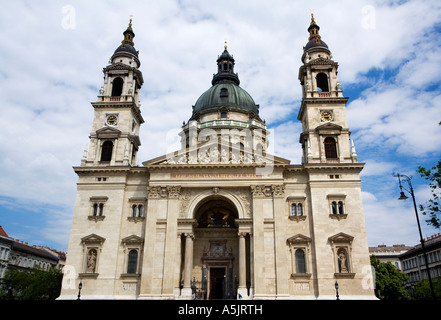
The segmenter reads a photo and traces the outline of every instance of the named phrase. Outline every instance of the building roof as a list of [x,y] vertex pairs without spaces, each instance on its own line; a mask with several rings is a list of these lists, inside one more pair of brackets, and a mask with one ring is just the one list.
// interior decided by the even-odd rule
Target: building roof
[[252,112],[258,116],[258,109],[253,99],[249,93],[234,83],[229,81],[224,81],[214,85],[200,96],[194,107],[193,112],[202,112],[214,110],[223,107],[227,107],[228,109],[243,112]]
[[226,43],[223,53],[217,59],[218,73],[213,75],[212,86],[200,96],[193,108],[193,113],[198,113],[210,111],[215,111],[221,107],[225,107],[229,110],[247,113],[252,113],[257,116],[259,112],[258,108],[250,94],[245,90],[239,86],[240,82],[238,75],[234,71],[235,60],[232,55],[228,52]]
[[52,254],[36,246],[30,246],[25,242],[21,242],[17,239],[12,245],[13,250],[20,251],[26,253],[53,260],[56,262],[58,261],[58,257],[55,256],[55,254]]
[[0,236],[9,237],[2,227],[0,224]]

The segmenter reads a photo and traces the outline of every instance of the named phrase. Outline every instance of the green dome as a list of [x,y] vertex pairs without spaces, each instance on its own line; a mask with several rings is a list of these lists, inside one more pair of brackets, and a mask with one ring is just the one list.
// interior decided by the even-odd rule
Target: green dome
[[232,111],[237,111],[241,112],[258,114],[258,108],[249,93],[231,81],[223,81],[215,84],[209,89],[201,95],[194,106],[193,113],[203,113],[209,111],[213,111],[217,110],[221,107],[225,107]]

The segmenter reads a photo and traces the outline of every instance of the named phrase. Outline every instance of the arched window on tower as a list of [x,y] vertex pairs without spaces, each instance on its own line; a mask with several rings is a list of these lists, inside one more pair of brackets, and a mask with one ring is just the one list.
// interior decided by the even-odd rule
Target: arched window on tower
[[112,156],[113,144],[111,141],[105,141],[102,146],[101,159],[101,161],[111,161]]
[[296,273],[306,273],[306,267],[305,254],[303,250],[301,249],[297,249],[295,253],[296,271]]
[[137,273],[138,255],[138,251],[134,249],[133,249],[129,251],[128,257],[127,274],[135,274]]
[[112,96],[121,96],[122,93],[123,83],[124,82],[122,78],[120,77],[118,77],[113,80],[112,92]]
[[326,137],[324,141],[325,153],[326,159],[336,159],[337,157],[337,151],[336,142],[334,138],[330,137]]
[[316,77],[317,83],[317,88],[319,92],[327,92],[329,91],[328,78],[326,74],[322,73],[318,73]]

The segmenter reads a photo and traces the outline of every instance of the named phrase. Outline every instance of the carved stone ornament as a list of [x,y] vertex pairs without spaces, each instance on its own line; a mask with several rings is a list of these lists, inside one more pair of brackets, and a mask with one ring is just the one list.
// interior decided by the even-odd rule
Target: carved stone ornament
[[251,190],[253,195],[253,197],[271,197],[272,195],[272,186],[258,185],[256,186],[251,186]]

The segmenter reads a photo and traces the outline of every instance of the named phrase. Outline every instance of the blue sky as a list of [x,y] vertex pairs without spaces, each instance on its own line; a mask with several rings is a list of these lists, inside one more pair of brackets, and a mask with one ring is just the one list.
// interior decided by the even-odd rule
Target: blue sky
[[[260,115],[273,131],[274,153],[296,164],[301,163],[301,145],[297,142],[302,127],[296,119],[301,99],[301,88],[297,78],[303,46],[307,42],[311,8],[320,27],[320,33],[339,65],[339,79],[345,96],[350,98],[347,107],[348,123],[360,162],[367,163],[361,177],[364,206],[369,245],[416,244],[420,242],[411,200],[398,201],[399,187],[392,171],[411,175],[418,203],[424,203],[430,195],[427,185],[415,172],[419,165],[431,167],[440,159],[441,137],[441,40],[440,34],[441,4],[435,1],[310,1],[306,2],[282,0],[266,1],[165,1],[38,1],[11,1],[4,4],[0,17],[0,84],[2,133],[0,137],[0,224],[11,237],[37,245],[46,245],[59,250],[67,250],[77,179],[72,167],[79,165],[92,125],[93,109],[89,102],[95,101],[103,80],[102,69],[122,40],[122,35],[132,14],[136,49],[140,51],[141,68],[145,82],[141,91],[141,109],[145,122],[141,128],[140,163],[166,153],[166,137],[174,133],[191,115],[191,107],[202,93],[210,87],[217,57],[222,52],[225,38],[234,57],[241,84],[260,106]],[[420,216],[424,236],[440,232],[426,225]]]

